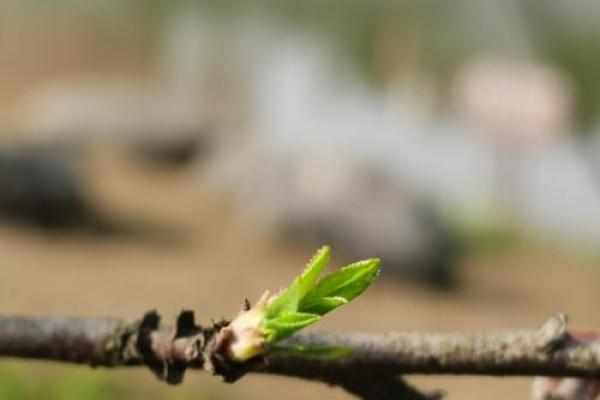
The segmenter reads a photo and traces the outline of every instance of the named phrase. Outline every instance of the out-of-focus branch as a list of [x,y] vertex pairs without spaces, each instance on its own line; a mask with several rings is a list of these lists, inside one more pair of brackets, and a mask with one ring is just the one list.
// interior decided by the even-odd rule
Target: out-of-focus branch
[[220,350],[219,332],[228,323],[224,322],[205,327],[196,326],[192,312],[182,312],[174,326],[162,325],[157,314],[151,311],[140,321],[129,323],[114,318],[58,318],[0,317],[0,356],[52,360],[110,367],[138,365],[146,365],[160,377],[170,383],[181,382],[186,367],[199,368],[221,376],[227,381],[233,381],[247,372],[260,372],[314,380],[340,386],[362,399],[421,399],[434,398],[439,395],[424,395],[411,387],[397,376],[408,374],[534,375],[561,376],[574,376],[600,378],[600,340],[579,341],[567,334],[565,317],[560,314],[553,316],[539,329],[483,333],[423,334],[415,333],[369,334],[298,334],[280,344],[285,347],[304,350],[325,349],[341,350],[328,353],[337,355],[322,356],[320,352],[308,351],[273,352],[244,364],[235,364],[227,361]]

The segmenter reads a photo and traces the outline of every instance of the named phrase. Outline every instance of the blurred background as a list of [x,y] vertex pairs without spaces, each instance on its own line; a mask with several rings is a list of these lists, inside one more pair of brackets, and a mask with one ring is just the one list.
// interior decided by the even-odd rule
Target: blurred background
[[[195,308],[201,321],[235,314],[244,298],[256,299],[265,288],[278,289],[287,283],[322,243],[333,246],[335,266],[366,257],[382,257],[383,271],[376,285],[350,307],[335,312],[313,329],[376,332],[399,330],[435,331],[508,329],[537,326],[554,311],[567,311],[575,328],[598,329],[600,226],[600,5],[597,1],[512,0],[398,1],[170,0],[4,0],[0,2],[0,312],[6,314],[138,317],[155,307],[168,319],[184,308]],[[145,370],[99,370],[46,363],[5,360],[0,361],[0,400],[53,399],[265,399],[351,398],[339,389],[281,378],[250,375],[231,387],[203,374],[190,374],[182,387],[166,387]],[[423,389],[443,388],[451,399],[529,399],[529,378],[414,377],[409,380]]]

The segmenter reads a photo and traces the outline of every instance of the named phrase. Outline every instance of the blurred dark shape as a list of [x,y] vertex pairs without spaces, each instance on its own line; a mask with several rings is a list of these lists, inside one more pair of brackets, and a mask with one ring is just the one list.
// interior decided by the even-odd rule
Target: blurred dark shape
[[[444,223],[431,215],[425,216],[416,222],[421,230],[419,239],[414,248],[408,250],[406,244],[399,245],[393,237],[384,238],[375,231],[377,228],[374,222],[357,230],[353,227],[353,217],[350,213],[346,218],[342,215],[319,218],[315,215],[302,220],[289,221],[285,230],[286,236],[293,243],[303,242],[315,247],[326,243],[332,246],[337,254],[341,254],[344,261],[350,262],[367,257],[377,257],[382,259],[382,279],[391,280],[406,280],[425,285],[434,289],[447,290],[456,288],[458,281],[456,273],[457,260],[460,255],[460,245],[458,239]],[[379,237],[379,243],[373,243],[373,237]]]
[[4,219],[22,222],[46,229],[61,229],[96,225],[96,218],[85,195],[85,189],[77,172],[69,162],[64,153],[52,148],[36,146],[24,146],[22,147],[4,148],[0,149],[0,216]]
[[148,135],[140,138],[134,143],[131,146],[135,155],[144,161],[150,164],[167,167],[184,167],[199,159],[202,159],[210,153],[212,145],[211,138],[206,129],[201,131],[178,132],[168,135],[164,134],[160,135]]
[[93,202],[87,190],[85,178],[77,168],[77,155],[72,147],[61,145],[54,146],[28,145],[22,146],[0,148],[0,221],[13,222],[32,226],[51,233],[63,231],[79,231],[91,234],[98,238],[126,238],[140,240],[150,240],[158,244],[174,245],[181,242],[181,238],[174,228],[165,227],[144,219],[129,215],[117,217],[103,212]]

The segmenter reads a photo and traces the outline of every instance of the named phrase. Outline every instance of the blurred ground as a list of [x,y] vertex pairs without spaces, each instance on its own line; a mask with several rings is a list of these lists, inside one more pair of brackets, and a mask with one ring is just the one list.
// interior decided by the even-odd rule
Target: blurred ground
[[[0,226],[0,301],[3,313],[47,315],[111,315],[133,319],[149,309],[156,308],[167,317],[186,307],[194,308],[202,319],[233,315],[245,297],[255,299],[266,288],[277,288],[285,284],[306,261],[313,249],[284,246],[273,237],[248,221],[211,193],[211,188],[185,184],[193,175],[189,170],[167,172],[145,167],[127,160],[117,152],[104,150],[95,151],[85,167],[93,176],[92,187],[103,205],[103,213],[131,215],[151,226],[156,235],[120,239],[100,238],[84,233],[65,233],[51,236],[25,227]],[[594,305],[600,297],[597,288],[600,272],[592,267],[593,261],[536,249],[516,247],[503,252],[475,254],[462,261],[462,287],[455,293],[438,293],[405,284],[394,285],[380,281],[353,305],[335,312],[313,329],[380,332],[396,330],[438,331],[504,329],[535,326],[556,310],[568,312],[575,327],[592,329],[600,324]],[[146,371],[90,371],[85,367],[6,361],[1,362],[0,370],[18,376],[34,387],[48,377],[98,386],[101,393],[114,385],[128,395],[101,395],[97,398],[166,398],[249,399],[285,397],[289,399],[324,398],[349,398],[339,390],[281,378],[249,376],[231,387],[199,373],[190,375],[182,387],[168,388]],[[423,388],[442,388],[448,391],[450,399],[480,399],[483,392],[488,399],[528,399],[529,379],[509,379],[437,377],[410,379]],[[3,392],[0,388],[0,398],[14,399]]]

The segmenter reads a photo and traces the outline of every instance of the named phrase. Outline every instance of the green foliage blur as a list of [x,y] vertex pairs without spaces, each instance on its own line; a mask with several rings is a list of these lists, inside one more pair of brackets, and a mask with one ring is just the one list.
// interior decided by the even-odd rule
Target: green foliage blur
[[0,400],[28,400],[32,399],[63,400],[77,400],[84,399],[89,400],[134,398],[131,387],[126,387],[104,377],[87,370],[74,370],[57,375],[39,376],[31,377],[29,373],[24,373],[16,367],[0,366]]
[[134,400],[138,399],[159,400],[200,400],[204,399],[215,400],[227,399],[225,397],[217,396],[212,393],[199,393],[189,390],[183,393],[179,390],[155,391],[149,390],[140,384],[133,384],[131,380],[121,379],[109,371],[104,373],[85,367],[72,367],[64,366],[58,371],[52,371],[48,372],[30,368],[25,364],[5,363],[0,365],[0,400],[108,400]]

